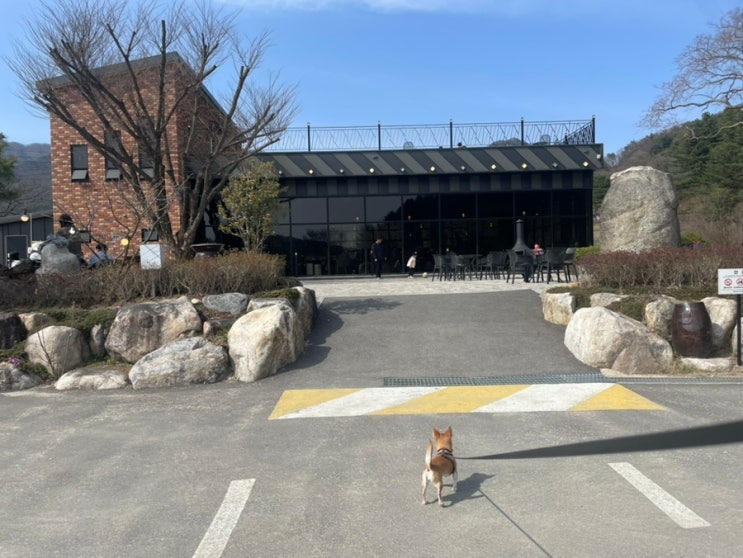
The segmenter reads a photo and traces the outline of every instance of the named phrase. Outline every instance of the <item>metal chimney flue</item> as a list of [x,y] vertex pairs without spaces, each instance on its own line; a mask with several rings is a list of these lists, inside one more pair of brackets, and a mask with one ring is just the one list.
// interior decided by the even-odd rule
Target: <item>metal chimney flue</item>
[[512,249],[514,251],[518,252],[522,252],[528,250],[528,247],[524,240],[524,221],[520,219],[516,221],[516,241]]

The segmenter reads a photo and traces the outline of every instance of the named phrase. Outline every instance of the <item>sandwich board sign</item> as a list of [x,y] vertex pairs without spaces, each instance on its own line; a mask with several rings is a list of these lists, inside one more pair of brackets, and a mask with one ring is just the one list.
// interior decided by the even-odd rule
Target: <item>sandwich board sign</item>
[[741,316],[742,312],[741,295],[743,292],[743,268],[721,269],[718,268],[718,295],[736,295],[737,303],[737,324],[740,324],[737,328],[737,363],[740,367],[743,363],[743,357],[741,349],[742,344],[741,333]]

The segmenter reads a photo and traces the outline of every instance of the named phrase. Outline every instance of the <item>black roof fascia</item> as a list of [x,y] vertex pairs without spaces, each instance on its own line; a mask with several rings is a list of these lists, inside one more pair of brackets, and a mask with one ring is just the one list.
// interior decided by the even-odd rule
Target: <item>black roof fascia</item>
[[517,172],[547,172],[573,170],[588,170],[593,171],[603,168],[603,144],[585,145],[511,146],[479,148],[448,148],[369,151],[297,152],[264,152],[257,155],[260,160],[273,162],[282,177],[297,179],[306,178],[362,176],[387,176],[445,174],[463,174]]

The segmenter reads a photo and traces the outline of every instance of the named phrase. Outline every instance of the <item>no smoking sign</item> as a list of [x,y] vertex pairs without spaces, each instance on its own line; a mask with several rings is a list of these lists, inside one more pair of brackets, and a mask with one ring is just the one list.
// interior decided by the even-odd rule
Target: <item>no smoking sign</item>
[[718,269],[718,294],[722,295],[743,294],[743,269]]

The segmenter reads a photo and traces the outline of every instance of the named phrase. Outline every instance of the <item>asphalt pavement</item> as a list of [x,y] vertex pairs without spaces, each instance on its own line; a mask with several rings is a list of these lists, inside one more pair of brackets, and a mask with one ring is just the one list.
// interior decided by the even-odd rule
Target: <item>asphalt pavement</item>
[[[444,282],[399,277],[304,280],[317,294],[320,311],[306,350],[295,363],[270,378],[250,384],[233,381],[174,388],[58,392],[49,386],[0,395],[0,467],[3,471],[3,490],[0,494],[0,555],[4,558],[78,557],[113,558],[189,557],[198,558],[429,556],[611,558],[671,556],[736,556],[743,542],[739,519],[742,513],[740,384],[645,383],[629,386],[593,383],[601,373],[578,362],[563,345],[564,327],[544,322],[539,295],[548,285],[496,280]],[[458,491],[444,490],[444,507],[420,505],[420,473],[431,428],[452,426],[460,473]],[[487,381],[475,389],[426,387],[479,378]],[[402,396],[417,389],[427,403],[399,403]],[[590,406],[570,398],[573,390],[591,392]],[[398,401],[392,412],[378,411],[381,396]],[[456,397],[470,409],[449,410],[430,403],[451,404]],[[320,415],[311,411],[329,406],[336,412]],[[291,412],[309,402],[301,417]],[[499,401],[489,404],[482,398],[492,394]]]
[[565,327],[546,322],[543,317],[540,294],[549,287],[546,283],[526,283],[519,278],[512,284],[503,279],[448,281],[391,276],[380,279],[324,279],[304,280],[303,285],[315,291],[319,306],[317,320],[306,352],[284,372],[302,371],[292,376],[291,382],[304,386],[379,386],[400,379],[482,378],[497,377],[501,381],[550,376],[598,374],[598,370],[580,363],[566,348],[563,342]]

